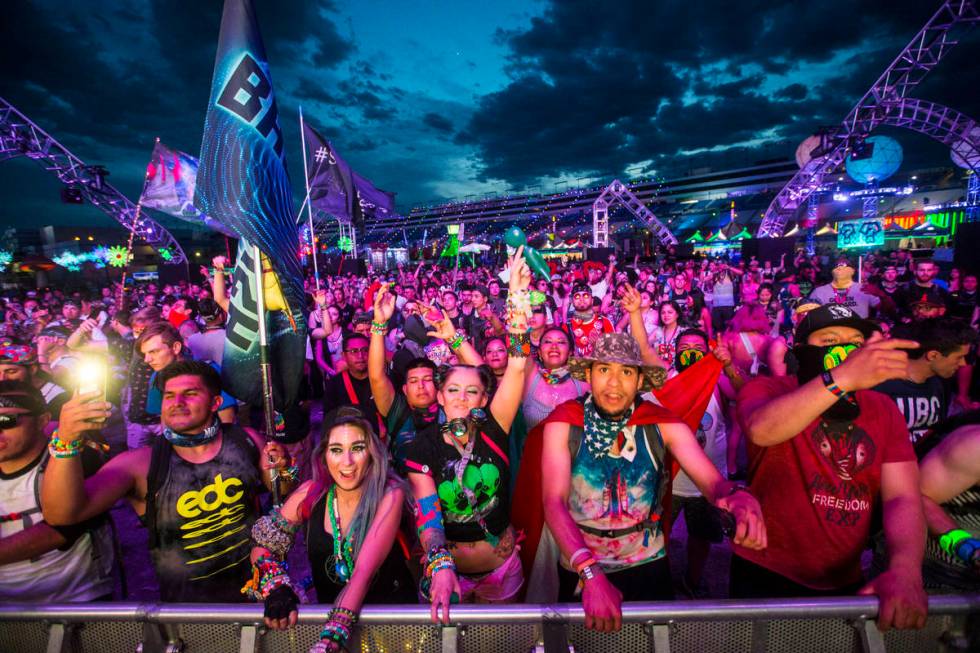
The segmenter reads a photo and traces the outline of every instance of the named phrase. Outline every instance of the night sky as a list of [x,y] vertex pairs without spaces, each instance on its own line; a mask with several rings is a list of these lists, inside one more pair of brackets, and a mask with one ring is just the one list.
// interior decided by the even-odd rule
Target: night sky
[[[797,143],[819,126],[838,122],[939,6],[934,0],[682,1],[593,2],[497,0],[493,2],[405,1],[255,0],[279,104],[297,207],[303,180],[297,109],[333,143],[350,164],[380,187],[397,193],[397,209],[491,192],[550,191],[558,181],[573,186],[622,176],[679,175],[696,167],[735,167],[763,159],[792,157]],[[0,94],[86,162],[107,166],[112,184],[136,200],[155,136],[174,148],[198,155],[220,21],[221,2],[90,0],[85,2],[6,0],[0,28]],[[26,159],[0,165],[0,223],[23,225],[87,223],[114,224],[93,207],[61,205],[57,180]],[[974,117],[980,116],[980,32],[973,32],[922,84],[915,96],[949,105]],[[948,152],[921,135],[898,131],[909,165],[949,165]]]

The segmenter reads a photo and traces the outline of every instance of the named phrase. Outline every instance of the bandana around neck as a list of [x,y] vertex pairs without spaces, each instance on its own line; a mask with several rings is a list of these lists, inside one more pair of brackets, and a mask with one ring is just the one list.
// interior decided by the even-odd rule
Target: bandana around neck
[[598,459],[607,454],[611,446],[619,434],[625,429],[633,411],[633,406],[630,406],[621,418],[617,420],[612,420],[605,418],[600,414],[591,394],[588,394],[584,404],[584,443],[587,450],[594,458]]
[[556,385],[561,383],[570,378],[570,373],[567,366],[563,366],[550,370],[544,367],[543,364],[539,363],[538,370],[541,376],[548,385]]
[[174,446],[185,447],[191,447],[200,446],[214,441],[221,431],[219,419],[215,418],[210,425],[205,428],[203,432],[199,434],[189,435],[179,433],[169,428],[165,428],[162,433],[166,440]]

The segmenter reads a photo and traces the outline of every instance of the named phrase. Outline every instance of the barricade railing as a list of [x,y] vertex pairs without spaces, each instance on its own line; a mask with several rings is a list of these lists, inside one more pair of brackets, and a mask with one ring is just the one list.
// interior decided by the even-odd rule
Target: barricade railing
[[[366,606],[346,650],[364,653],[432,653],[519,652],[568,653],[645,651],[653,653],[811,652],[918,653],[980,650],[980,594],[931,596],[928,621],[925,629],[880,632],[875,624],[878,602],[873,596],[812,599],[689,601],[623,604],[623,628],[615,633],[600,633],[584,629],[584,612],[579,604],[453,605],[449,627],[431,623],[428,606]],[[316,640],[330,606],[316,605],[300,606],[298,626],[288,631],[270,631],[263,627],[261,604],[173,604],[89,603],[77,604],[0,606],[0,652],[5,653],[296,653],[305,653]]]

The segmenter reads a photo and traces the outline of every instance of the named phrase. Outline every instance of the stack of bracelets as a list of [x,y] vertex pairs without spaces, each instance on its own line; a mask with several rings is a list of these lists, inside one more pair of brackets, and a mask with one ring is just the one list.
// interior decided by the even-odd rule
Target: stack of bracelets
[[320,634],[320,640],[310,649],[310,653],[333,653],[342,649],[349,638],[351,633],[351,629],[357,620],[357,616],[353,611],[340,607],[335,607],[331,611],[325,624]]
[[54,430],[48,448],[50,455],[55,458],[70,458],[79,455],[84,444],[83,440],[65,441],[61,440],[58,436],[58,431]]
[[269,514],[261,517],[255,522],[251,531],[252,538],[256,544],[265,548],[280,559],[285,559],[293,543],[293,538],[301,525],[292,523],[282,516],[279,507],[274,507]]
[[[515,324],[515,318],[522,318],[524,321],[531,312],[531,307],[530,292],[527,290],[511,292],[506,301],[507,306],[506,313],[506,317],[509,324],[513,327]],[[521,325],[516,328],[523,328]]]
[[939,541],[940,547],[948,554],[957,558],[964,563],[968,565],[973,564],[975,558],[980,550],[980,541],[969,532],[962,529],[953,529],[940,536]]
[[423,596],[426,600],[431,600],[430,593],[432,580],[436,572],[449,569],[455,572],[456,568],[455,562],[452,555],[444,545],[435,545],[430,548],[426,556],[424,575],[420,583],[420,589]]
[[466,336],[464,332],[460,330],[457,330],[452,340],[448,342],[448,346],[452,351],[456,351],[466,340]]
[[255,601],[263,601],[271,592],[279,587],[286,586],[293,588],[288,575],[288,565],[270,556],[262,555],[253,564],[253,576],[240,591],[244,594]]
[[382,322],[378,322],[372,319],[371,324],[370,331],[372,334],[376,334],[384,336],[386,333],[388,325],[388,321]]

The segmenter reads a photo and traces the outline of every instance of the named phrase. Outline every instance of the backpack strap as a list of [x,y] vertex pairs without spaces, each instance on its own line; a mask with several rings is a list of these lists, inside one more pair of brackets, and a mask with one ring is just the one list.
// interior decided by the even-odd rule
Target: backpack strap
[[146,506],[144,517],[144,524],[147,528],[149,540],[149,547],[152,551],[160,545],[156,526],[157,508],[156,510],[157,495],[169,472],[170,461],[172,454],[172,448],[169,442],[161,434],[154,442],[151,449],[151,458],[147,477]]

